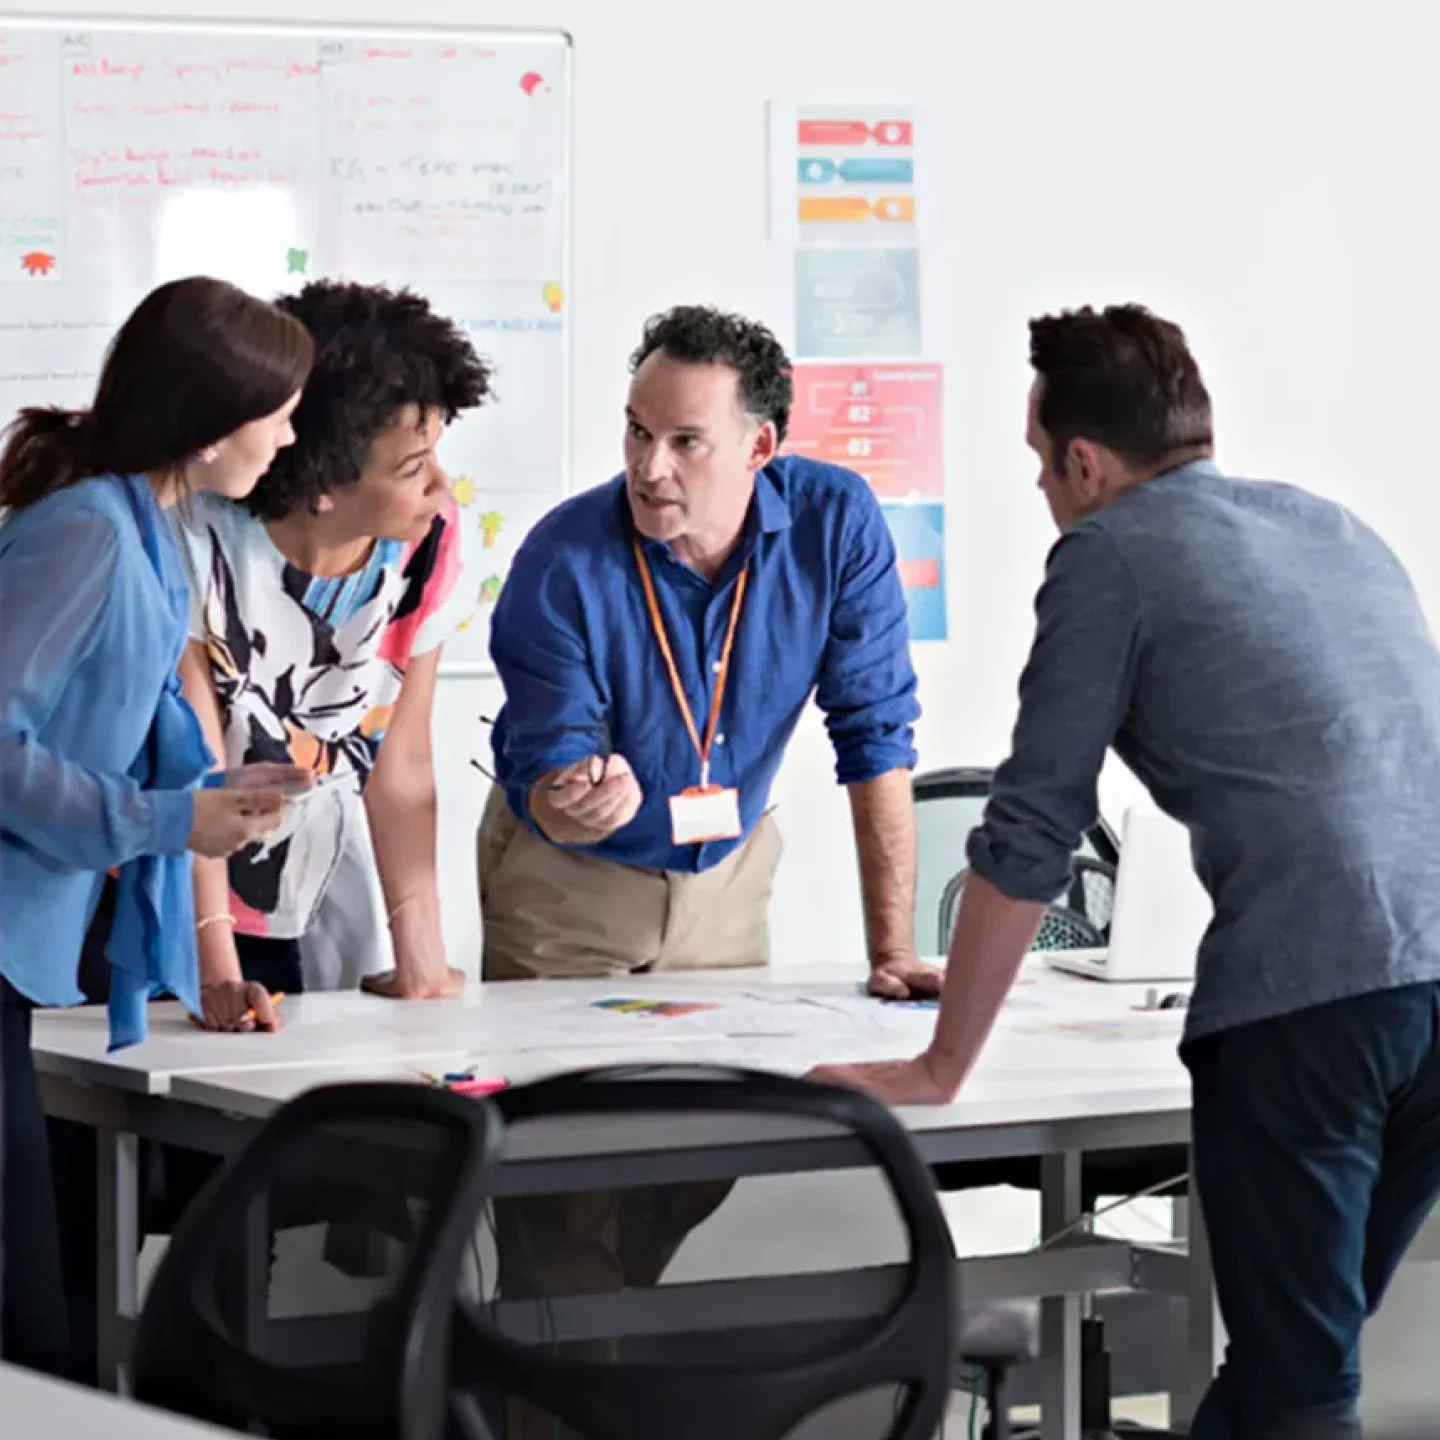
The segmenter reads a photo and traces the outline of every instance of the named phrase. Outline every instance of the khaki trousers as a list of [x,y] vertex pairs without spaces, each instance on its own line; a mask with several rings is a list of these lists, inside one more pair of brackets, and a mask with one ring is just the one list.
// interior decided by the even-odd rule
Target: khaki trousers
[[478,836],[477,855],[483,934],[482,977],[485,981],[527,978],[602,978],[646,971],[709,969],[764,965],[769,961],[768,909],[783,845],[773,817],[766,815],[746,842],[710,870],[698,874],[662,871],[622,865],[544,842],[515,817],[498,786],[491,791]]
[[[546,843],[515,817],[499,787],[494,787],[480,826],[477,855],[483,929],[482,977],[485,981],[530,978],[598,978],[644,972],[765,965],[769,961],[768,908],[783,847],[777,827],[768,814],[744,844],[707,873],[691,874],[628,867]],[[507,1299],[544,1299],[656,1285],[683,1242],[727,1198],[731,1181],[588,1192],[495,1202],[495,1217],[500,1294]],[[519,1402],[507,1406],[506,1440],[552,1440],[575,1435],[539,1407]],[[594,1359],[615,1358],[618,1345],[567,1346],[567,1353]]]

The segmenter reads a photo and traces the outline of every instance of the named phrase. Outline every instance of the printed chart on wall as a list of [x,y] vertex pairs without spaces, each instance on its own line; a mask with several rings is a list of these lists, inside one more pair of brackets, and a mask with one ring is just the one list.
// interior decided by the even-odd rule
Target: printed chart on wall
[[909,105],[772,104],[770,108],[770,223],[780,287],[788,299],[795,364],[795,405],[788,450],[853,469],[870,481],[891,525],[909,606],[912,640],[944,640],[947,634],[943,537],[945,491],[943,369],[928,358],[937,347],[925,302],[927,237],[935,231],[925,117]]
[[78,20],[0,20],[0,424],[24,404],[85,404],[115,327],[149,289],[194,272],[220,276],[262,296],[292,290],[323,276],[414,288],[460,322],[493,369],[493,400],[452,426],[441,447],[462,520],[469,616],[446,650],[446,671],[488,670],[488,617],[519,539],[568,490],[570,44],[561,32],[323,30]]

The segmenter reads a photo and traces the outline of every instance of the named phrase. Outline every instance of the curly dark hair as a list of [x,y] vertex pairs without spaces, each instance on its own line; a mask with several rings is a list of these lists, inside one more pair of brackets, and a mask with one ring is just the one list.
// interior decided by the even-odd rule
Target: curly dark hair
[[747,414],[775,425],[778,443],[785,440],[793,399],[791,361],[771,330],[761,323],[708,306],[682,305],[651,317],[645,324],[642,340],[630,358],[632,374],[652,354],[660,350],[677,362],[696,364],[720,364],[736,370],[740,395]]
[[438,410],[446,424],[490,395],[491,371],[456,324],[433,311],[426,299],[410,291],[345,282],[317,281],[275,301],[278,308],[301,322],[315,340],[315,362],[293,420],[297,442],[281,451],[246,501],[252,513],[263,520],[278,520],[300,509],[312,509],[323,495],[357,482],[367,464],[371,446],[409,404],[418,406],[422,415]]
[[1212,402],[1181,328],[1137,304],[1110,306],[1099,312],[1089,307],[1030,320],[1030,363],[1042,381],[1037,418],[1050,441],[1056,463],[1061,463],[1072,440],[1082,438],[1104,445],[1129,463],[1152,466],[1180,449],[1213,445]]

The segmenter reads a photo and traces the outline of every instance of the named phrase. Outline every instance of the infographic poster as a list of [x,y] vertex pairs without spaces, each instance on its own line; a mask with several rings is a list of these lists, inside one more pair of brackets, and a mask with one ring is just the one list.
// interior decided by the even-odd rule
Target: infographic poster
[[918,119],[909,106],[827,105],[772,106],[771,159],[771,237],[783,243],[807,245],[918,245],[927,201],[920,183],[925,180]]
[[795,352],[797,358],[903,358],[921,353],[920,253],[916,248],[880,249],[830,247],[816,248],[800,247],[795,250]]
[[897,565],[907,602],[912,641],[944,641],[948,635],[945,577],[945,506],[940,502],[884,503],[883,508],[897,551]]
[[864,476],[881,499],[944,498],[943,430],[943,370],[938,364],[913,363],[898,365],[858,364],[798,364],[794,370],[794,400],[786,448],[791,452],[849,468]]
[[782,311],[789,318],[795,392],[787,451],[853,470],[867,481],[879,500],[894,538],[914,642],[947,639],[945,539],[946,464],[943,326],[935,293],[954,257],[938,248],[945,238],[935,202],[930,123],[924,111],[909,102],[775,102],[769,106],[769,223]]

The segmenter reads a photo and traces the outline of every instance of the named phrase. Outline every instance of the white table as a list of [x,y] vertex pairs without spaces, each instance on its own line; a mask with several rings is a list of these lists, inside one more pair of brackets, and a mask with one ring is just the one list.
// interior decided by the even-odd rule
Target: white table
[[[202,1033],[172,1006],[153,1006],[149,1041],[111,1057],[104,1052],[105,1016],[93,1011],[36,1016],[35,1050],[49,1109],[96,1127],[101,1149],[102,1367],[117,1371],[136,1298],[137,1136],[223,1153],[241,1144],[276,1106],[315,1084],[351,1079],[406,1078],[476,1063],[515,1082],[585,1065],[671,1059],[727,1061],[800,1074],[816,1061],[914,1053],[928,1035],[935,1013],[860,1002],[854,973],[772,985],[761,971],[473,986],[462,1001],[398,1004],[355,993],[301,996],[285,1004],[285,1028],[276,1035],[225,1036]],[[1136,1013],[1147,987],[1106,987],[1032,970],[1013,998],[974,1076],[956,1104],[901,1112],[928,1162],[1042,1156],[1044,1228],[1052,1234],[1078,1219],[1080,1158],[1087,1151],[1182,1144],[1188,1139],[1189,1083],[1175,1054],[1183,1012]],[[966,1264],[966,1293],[982,1298],[1016,1291],[1057,1296],[1046,1305],[1046,1435],[1069,1440],[1078,1434],[1079,1294],[1136,1282],[1137,1251],[1113,1245]],[[691,1166],[717,1139],[633,1126],[546,1127],[547,1151],[507,1157],[519,1191],[536,1182],[538,1166],[551,1187],[581,1189],[665,1179],[666,1163]],[[593,1001],[617,996],[662,997],[685,995],[721,1000],[725,1020],[645,1019],[596,1010]],[[1208,1271],[1200,1245],[1189,1267],[1154,1256],[1139,1288],[1191,1288],[1209,1317]],[[814,1169],[801,1138],[779,1130],[764,1165],[770,1172]],[[1203,1332],[1194,1378],[1208,1374],[1208,1342]],[[729,1026],[741,1033],[705,1033],[706,1025]]]
[[17,1367],[0,1364],[0,1412],[6,1437],[43,1437],[47,1440],[165,1440],[233,1440],[233,1433],[96,1391],[64,1383]]

